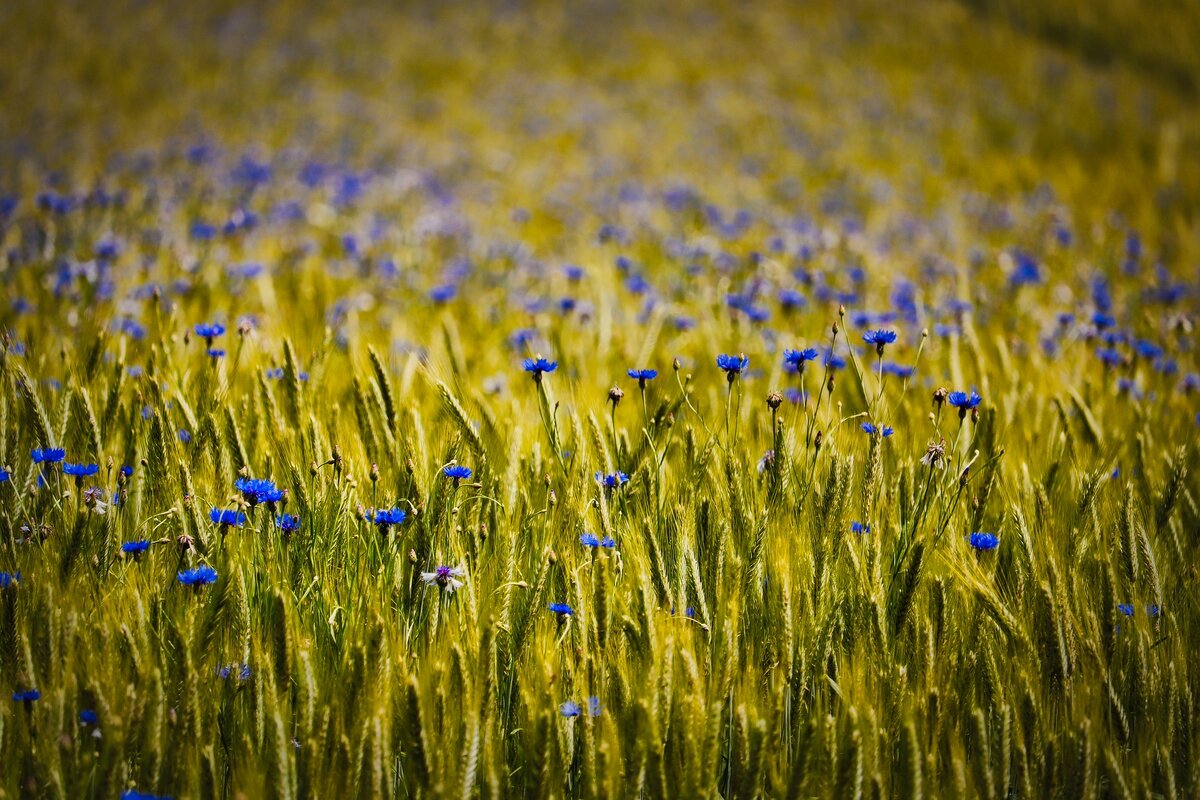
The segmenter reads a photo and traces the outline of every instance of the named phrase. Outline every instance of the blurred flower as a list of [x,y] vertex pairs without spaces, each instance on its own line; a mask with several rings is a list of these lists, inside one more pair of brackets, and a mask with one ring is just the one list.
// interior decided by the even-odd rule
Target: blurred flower
[[602,472],[596,472],[594,477],[597,482],[601,484],[604,488],[611,489],[616,488],[629,481],[629,476],[625,472],[618,471],[607,475]]
[[989,533],[975,532],[970,535],[969,540],[970,546],[979,551],[989,551],[998,547],[999,539],[995,534]]
[[270,480],[260,479],[240,478],[235,481],[234,486],[243,496],[246,501],[252,508],[261,503],[277,503],[283,500],[285,495],[284,491],[280,489]]

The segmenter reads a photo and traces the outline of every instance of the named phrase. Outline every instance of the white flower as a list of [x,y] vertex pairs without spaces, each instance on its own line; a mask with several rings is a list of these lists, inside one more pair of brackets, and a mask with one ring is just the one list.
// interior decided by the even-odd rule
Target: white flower
[[465,568],[461,566],[457,567],[440,566],[433,572],[422,572],[420,577],[426,585],[437,585],[451,593],[462,586],[463,582],[459,579],[465,577]]

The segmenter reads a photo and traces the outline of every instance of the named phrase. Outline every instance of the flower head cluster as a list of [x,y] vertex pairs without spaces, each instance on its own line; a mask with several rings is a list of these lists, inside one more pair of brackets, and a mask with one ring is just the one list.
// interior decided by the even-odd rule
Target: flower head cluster
[[58,448],[46,448],[40,449],[36,448],[31,451],[31,456],[33,463],[37,464],[42,463],[55,463],[62,462],[65,457],[65,450]]
[[267,503],[271,504],[281,502],[285,496],[285,492],[272,481],[263,479],[240,478],[235,481],[235,489],[241,492],[247,503],[254,507],[261,503]]
[[800,350],[784,349],[784,365],[795,369],[800,372],[803,372],[805,363],[809,361],[815,360],[819,357],[819,353],[814,347]]
[[371,521],[385,534],[392,526],[398,526],[404,523],[407,517],[407,513],[403,510],[399,508],[391,508],[393,509],[376,510]]
[[861,426],[862,430],[869,435],[874,435],[878,433],[883,437],[889,437],[893,435],[894,429],[890,426],[885,426],[879,427],[870,422],[864,422]]
[[231,676],[235,676],[239,682],[245,682],[250,680],[252,676],[252,668],[247,664],[237,664],[236,663],[219,666],[216,671],[217,677],[222,680],[228,680]]
[[523,360],[523,369],[530,374],[535,382],[540,382],[543,374],[552,372],[556,370],[558,366],[557,362],[546,359],[540,356]]
[[880,330],[869,330],[863,334],[863,340],[868,344],[874,345],[879,356],[882,356],[886,345],[894,343],[897,339],[897,335],[895,331],[879,329]]
[[999,537],[993,533],[977,532],[970,534],[969,541],[971,547],[981,552],[993,550],[997,548],[999,544]]
[[225,509],[211,508],[209,517],[212,522],[224,528],[233,527],[241,527],[246,521],[246,517],[245,513],[234,509]]
[[606,474],[602,472],[595,472],[595,480],[607,489],[615,489],[628,482],[629,477],[626,473],[619,471],[610,474]]
[[177,574],[177,579],[183,586],[190,586],[198,589],[206,585],[211,584],[216,582],[218,574],[213,568],[207,565],[202,565],[191,569],[182,571]]
[[749,364],[749,358],[743,354],[733,355],[722,354],[717,356],[716,363],[719,368],[726,373],[727,379],[731,384],[741,374],[746,370]]
[[443,472],[444,476],[454,481],[455,484],[462,480],[470,479],[473,473],[471,468],[464,466],[451,464],[443,468]]
[[[959,409],[959,416],[960,420],[964,418],[969,411],[974,411],[980,404],[982,398],[974,391],[968,392],[958,391],[952,391],[947,396],[947,402],[952,406]],[[973,421],[977,418],[973,416]]]
[[199,323],[194,326],[195,334],[204,339],[210,349],[214,339],[224,334],[226,330],[225,325],[218,323]]
[[[572,701],[565,701],[560,707],[560,711],[563,717],[571,718],[582,716],[583,710],[579,703]],[[588,702],[588,713],[593,717],[601,715],[602,707],[599,698],[595,696],[590,696]]]
[[293,533],[299,529],[301,522],[298,516],[284,513],[276,517],[276,523],[280,530],[285,533]]
[[98,473],[99,469],[98,465],[94,463],[88,464],[81,464],[65,463],[63,467],[64,474],[81,479],[84,477],[89,477]]
[[580,541],[583,546],[593,549],[601,547],[611,549],[616,547],[616,542],[611,536],[607,536],[602,539],[592,533],[586,532],[580,535]]
[[569,604],[561,602],[548,604],[548,610],[557,614],[561,619],[573,615],[573,610]]
[[657,377],[658,373],[655,369],[628,369],[627,372],[628,377],[638,380],[639,388],[644,389],[647,382]]
[[136,540],[124,542],[121,547],[121,551],[126,554],[136,557],[147,551],[150,546],[149,540]]

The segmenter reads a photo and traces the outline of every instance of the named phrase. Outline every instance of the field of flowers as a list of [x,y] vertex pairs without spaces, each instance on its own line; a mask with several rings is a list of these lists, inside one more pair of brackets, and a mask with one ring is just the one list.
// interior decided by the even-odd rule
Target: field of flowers
[[[1200,795],[1200,452],[1200,283],[1200,118],[1190,54],[1145,45],[1093,58],[1106,7],[1134,17],[1128,2],[1095,3],[1087,47],[1022,3],[578,3],[399,9],[385,4],[13,2],[0,9],[0,592],[0,798],[419,797],[1195,797]],[[1164,3],[1154,17],[1178,32],[1197,27],[1185,4]]]

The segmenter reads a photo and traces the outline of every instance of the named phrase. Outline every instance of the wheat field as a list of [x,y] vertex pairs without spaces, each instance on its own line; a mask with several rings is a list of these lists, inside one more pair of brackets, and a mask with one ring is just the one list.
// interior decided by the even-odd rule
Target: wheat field
[[1198,557],[1200,122],[1195,9],[1185,3],[914,2],[469,4],[113,3],[13,1],[0,9],[0,689],[0,797],[95,798],[593,797],[670,798],[1187,798],[1200,796]]

